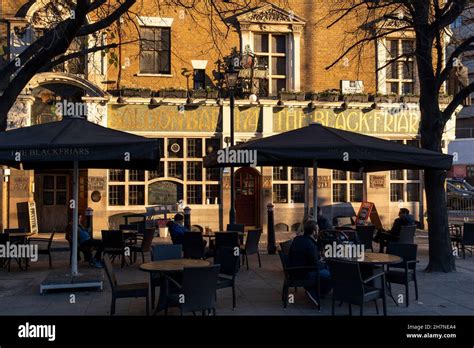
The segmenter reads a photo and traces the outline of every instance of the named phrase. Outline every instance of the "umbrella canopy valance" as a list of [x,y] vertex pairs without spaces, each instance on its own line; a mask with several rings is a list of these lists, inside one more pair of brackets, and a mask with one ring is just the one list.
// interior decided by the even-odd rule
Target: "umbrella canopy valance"
[[54,122],[11,130],[0,133],[0,163],[12,167],[26,169],[55,169],[72,168],[72,162],[78,161],[81,168],[131,169],[156,170],[159,162],[159,142],[155,139],[150,139],[106,128],[77,117],[73,117]]
[[[280,166],[313,167],[315,159],[319,168],[333,169],[337,170],[370,172],[400,169],[434,169],[449,170],[452,164],[452,156],[405,145],[382,139],[315,124],[291,131],[237,145],[221,153],[215,152],[207,156],[204,161],[204,167],[249,166],[248,157],[241,150],[255,151],[258,166]],[[237,161],[229,161],[229,159],[237,159]]]

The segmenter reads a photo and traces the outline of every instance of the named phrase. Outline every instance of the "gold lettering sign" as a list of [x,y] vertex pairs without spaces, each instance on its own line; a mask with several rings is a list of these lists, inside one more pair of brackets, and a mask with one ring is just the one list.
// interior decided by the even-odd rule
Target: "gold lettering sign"
[[330,186],[330,181],[331,177],[329,176],[318,176],[318,189],[325,188],[329,188]]
[[282,110],[274,111],[273,118],[273,131],[277,133],[292,130],[306,126],[313,122],[321,123],[322,125],[344,130],[366,134],[409,134],[414,135],[418,134],[420,118],[420,113],[415,110],[402,110],[401,112],[393,114],[386,110],[371,110],[366,112],[363,110],[348,110],[336,113],[331,109],[316,109],[309,112],[308,109],[298,108],[286,108]]
[[248,107],[246,108],[235,108],[234,115],[234,126],[236,132],[262,132],[261,107]]
[[88,190],[92,191],[99,190],[105,190],[106,186],[106,177],[96,176],[91,176],[89,177],[88,178]]
[[209,106],[194,108],[183,108],[183,106],[161,106],[149,109],[148,105],[109,105],[108,116],[108,127],[119,130],[130,131],[171,131],[194,132],[220,132],[222,127],[220,108]]
[[369,176],[370,188],[385,188],[386,186],[386,176],[384,175],[371,175]]

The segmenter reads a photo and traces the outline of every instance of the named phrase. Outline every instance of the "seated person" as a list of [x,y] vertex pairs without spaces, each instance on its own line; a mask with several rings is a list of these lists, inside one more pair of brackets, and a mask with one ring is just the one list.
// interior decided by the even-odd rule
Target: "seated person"
[[333,227],[328,218],[323,215],[321,209],[318,205],[317,210],[317,223],[320,231],[321,230],[332,230],[333,228]]
[[[289,259],[290,267],[315,266],[319,268],[320,282],[320,288],[321,294],[327,294],[331,290],[330,279],[330,274],[327,265],[321,264],[315,235],[318,231],[318,226],[316,221],[312,220],[307,220],[304,225],[304,234],[294,238],[289,252]],[[318,305],[319,298],[316,287],[311,287],[305,288],[307,296],[309,297],[312,302]],[[318,276],[318,271],[309,271],[302,275],[302,279],[316,280]]]
[[[84,215],[79,212],[78,219],[78,249],[84,253],[85,260],[95,267],[102,268],[103,266],[101,261],[103,248],[102,241],[98,240],[94,240],[91,236],[88,229],[84,225]],[[70,227],[67,232],[66,238],[71,244],[72,238],[72,228]],[[94,258],[92,258],[92,249],[95,248],[96,252]]]
[[399,211],[398,218],[394,220],[391,230],[386,232],[380,231],[379,230],[377,234],[374,239],[375,241],[380,243],[380,252],[382,252],[387,244],[391,241],[398,241],[400,234],[402,225],[403,226],[415,225],[416,223],[413,217],[407,208],[401,208]]
[[189,231],[184,225],[184,215],[179,213],[174,216],[174,221],[168,221],[167,225],[173,244],[183,244],[184,233],[188,231]]

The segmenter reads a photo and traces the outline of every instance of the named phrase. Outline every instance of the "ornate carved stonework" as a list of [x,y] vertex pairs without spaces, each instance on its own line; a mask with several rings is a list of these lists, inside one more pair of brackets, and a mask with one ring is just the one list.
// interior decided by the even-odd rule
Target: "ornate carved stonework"
[[249,16],[249,20],[255,22],[288,22],[293,20],[293,18],[289,15],[283,13],[273,8],[272,8],[265,11],[258,12],[254,12]]
[[22,127],[26,126],[29,116],[29,109],[27,103],[24,101],[16,101],[14,105],[8,113],[7,118],[8,122],[7,125],[7,129],[13,129]]
[[238,20],[241,26],[241,29],[246,30],[248,24],[259,24],[263,26],[267,23],[270,24],[283,24],[290,25],[288,24],[296,25],[299,30],[299,26],[303,27],[305,25],[305,21],[300,17],[296,15],[292,10],[288,11],[282,8],[272,5],[267,5],[259,8],[251,12],[246,13],[242,15],[238,16]]

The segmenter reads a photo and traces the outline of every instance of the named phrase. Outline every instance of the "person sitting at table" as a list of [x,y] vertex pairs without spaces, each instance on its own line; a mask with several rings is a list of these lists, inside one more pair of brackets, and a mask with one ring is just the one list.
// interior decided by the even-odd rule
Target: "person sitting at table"
[[384,252],[383,251],[388,243],[388,242],[393,241],[395,242],[399,240],[402,225],[403,226],[417,225],[413,217],[407,208],[401,208],[398,214],[398,218],[394,220],[392,227],[390,231],[378,231],[374,239],[375,241],[380,243],[380,252]]
[[173,244],[183,244],[184,233],[189,231],[184,225],[184,215],[179,213],[174,216],[174,221],[168,221],[167,225]]
[[321,263],[320,260],[317,243],[315,236],[318,232],[318,225],[316,221],[312,220],[307,220],[304,224],[304,234],[294,238],[289,252],[289,259],[290,267],[311,267],[313,266],[318,267],[319,271],[309,271],[301,275],[303,279],[311,280],[315,280],[314,287],[305,287],[306,294],[313,303],[318,306],[319,297],[317,292],[316,281],[318,278],[318,272],[320,279],[320,289],[321,295],[325,295],[331,291],[330,273],[328,269],[327,265]]
[[[103,249],[102,241],[93,239],[90,234],[88,229],[84,225],[84,215],[79,212],[78,219],[78,249],[83,252],[86,261],[90,263],[91,265],[99,268],[103,268],[102,260],[101,262]],[[72,239],[72,225],[67,231],[66,239],[71,243]],[[96,249],[95,257],[92,257],[92,249]]]
[[333,228],[333,227],[328,218],[323,215],[320,206],[317,206],[317,222],[319,230],[332,230]]

